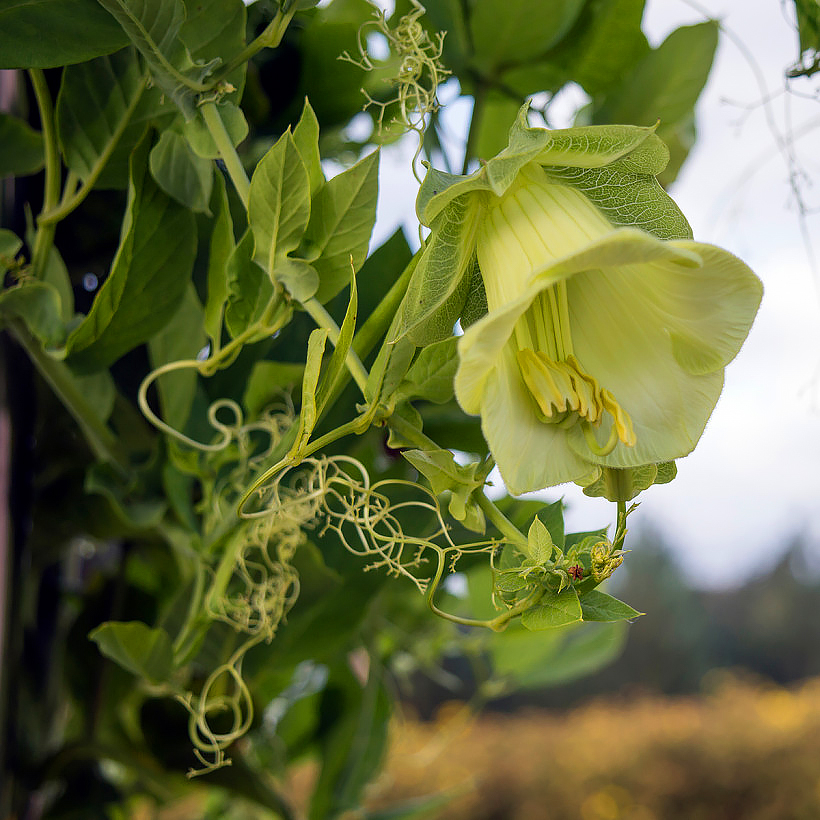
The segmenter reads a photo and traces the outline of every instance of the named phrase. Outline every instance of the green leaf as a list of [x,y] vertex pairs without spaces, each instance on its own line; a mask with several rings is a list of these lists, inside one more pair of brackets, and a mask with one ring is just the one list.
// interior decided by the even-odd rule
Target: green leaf
[[235,248],[233,226],[227,192],[222,174],[216,174],[214,188],[210,208],[215,214],[210,241],[208,263],[207,286],[207,297],[204,316],[204,326],[214,349],[221,347],[223,316],[228,297],[228,261]]
[[95,0],[14,0],[3,3],[0,9],[0,68],[48,68],[82,62],[118,50],[127,44],[127,38],[117,24]]
[[594,588],[582,594],[579,598],[583,614],[583,621],[589,621],[610,622],[626,620],[630,620],[645,614],[636,610],[624,602]]
[[287,258],[279,263],[274,273],[274,279],[283,286],[292,297],[298,302],[304,302],[314,296],[319,286],[319,277],[314,267],[304,260]]
[[303,109],[299,120],[293,131],[293,139],[309,177],[311,198],[315,196],[319,190],[325,183],[325,179],[321,164],[321,159],[319,149],[319,124],[315,114],[307,98],[305,98]]
[[[185,19],[179,33],[180,38],[187,48],[193,60],[206,65],[217,59],[220,63],[226,63],[240,52],[245,44],[247,20],[246,5],[240,0],[184,0],[186,12]],[[237,104],[243,91],[246,66],[244,62],[239,69],[228,75],[226,79],[235,89],[223,98]]]
[[503,93],[491,91],[486,95],[483,112],[480,118],[475,150],[476,156],[483,159],[488,159],[494,156],[506,147],[510,128],[514,122],[520,108],[520,100]]
[[186,14],[185,6],[182,0],[97,0],[100,4],[113,16],[150,65],[164,70],[169,57],[181,44],[178,35]]
[[44,161],[44,145],[42,135],[33,129],[25,122],[5,113],[0,113],[0,178],[11,176],[23,176],[35,173],[43,167]]
[[244,392],[242,401],[247,411],[249,417],[256,417],[269,405],[281,401],[283,393],[288,392],[293,386],[302,382],[304,371],[304,365],[298,363],[282,362],[263,360],[255,363],[252,370]]
[[294,96],[297,100],[306,97],[311,100],[318,120],[325,127],[346,123],[354,114],[361,110],[363,104],[361,90],[366,81],[366,72],[353,64],[338,60],[338,56],[345,51],[353,55],[358,50],[358,36],[361,24],[372,20],[373,8],[363,0],[354,0],[333,4],[317,10],[311,21],[311,25],[306,26],[300,38],[302,64],[311,67],[309,71],[301,71],[299,88]]
[[196,224],[192,213],[172,200],[153,182],[147,167],[148,141],[144,140],[132,155],[128,203],[119,247],[109,275],[97,294],[88,315],[70,335],[65,349],[74,368],[87,371],[107,366],[163,328],[176,311],[189,281],[196,251]]
[[[423,420],[420,414],[410,402],[401,402],[396,405],[391,415],[391,419],[398,418],[408,423],[414,431],[421,432],[423,428]],[[417,440],[398,431],[394,426],[388,425],[388,432],[387,447],[397,450],[411,449],[416,446]]]
[[370,238],[375,220],[378,189],[378,152],[373,152],[355,165],[328,181],[319,191],[311,203],[310,220],[304,235],[302,256],[312,264],[319,274],[320,282],[316,297],[322,304],[337,294],[350,279],[351,271],[357,272],[366,258]]
[[[197,114],[183,124],[183,133],[194,151],[199,156],[206,159],[221,159],[221,153],[201,115]],[[237,146],[246,138],[249,132],[249,126],[242,110],[234,103],[226,99],[218,104],[218,112],[233,145]]]
[[0,276],[2,276],[11,268],[17,264],[17,255],[23,246],[22,240],[11,231],[7,229],[0,228]]
[[145,78],[134,48],[126,48],[117,53],[65,69],[56,105],[56,120],[58,136],[66,165],[84,181],[97,173],[95,188],[125,188],[128,182],[128,165],[130,153],[142,137],[150,120],[164,112],[173,111],[170,106],[164,106],[157,90],[145,91]]
[[527,62],[542,54],[557,43],[567,32],[577,17],[583,5],[583,0],[552,0],[548,3],[541,0],[482,0],[473,7],[470,20],[474,52],[473,63],[482,71],[491,73],[501,65],[510,62]]
[[345,666],[330,679],[322,697],[320,713],[325,719],[321,741],[321,770],[313,793],[308,820],[324,820],[331,817],[338,817],[345,812],[358,807],[360,795],[367,784],[377,774],[386,745],[387,728],[391,710],[391,699],[388,695],[375,660],[371,658],[369,677],[364,689]]
[[614,660],[622,651],[626,637],[626,624],[621,623],[577,624],[556,630],[534,633],[514,623],[503,633],[492,635],[490,641],[490,656],[494,673],[510,680],[509,689],[540,689],[569,682],[593,672]]
[[582,611],[577,592],[571,588],[558,593],[547,591],[539,603],[522,614],[521,621],[524,627],[532,631],[538,631],[560,627],[582,620]]
[[248,217],[255,241],[254,260],[274,278],[276,268],[299,244],[309,221],[311,206],[309,177],[289,130],[275,143],[258,164],[253,174],[250,185]]
[[149,164],[152,175],[161,188],[181,204],[194,211],[209,213],[209,203],[213,181],[213,166],[211,161],[202,158],[193,152],[187,140],[179,133],[169,129],[161,134],[159,140],[150,153]]
[[451,337],[422,348],[397,390],[395,397],[397,401],[413,398],[439,403],[449,401],[453,396],[453,381],[458,364],[457,345],[457,337]]
[[598,95],[620,82],[626,74],[649,50],[649,45],[641,29],[645,0],[597,0],[589,5],[589,24],[574,49],[567,72],[591,96]]
[[97,372],[85,375],[75,375],[74,378],[80,391],[89,406],[93,408],[102,422],[107,421],[113,410],[117,395],[116,388],[112,375],[108,370],[101,370]]
[[504,593],[517,593],[529,587],[533,581],[518,572],[512,571],[497,574],[495,585],[495,589],[499,592]]
[[528,557],[538,565],[542,565],[549,561],[552,556],[554,548],[553,542],[549,531],[537,516],[536,516],[528,532]]
[[139,621],[123,622],[110,621],[100,625],[89,633],[89,638],[96,643],[100,652],[127,670],[156,684],[167,681],[173,671],[173,651],[169,635],[162,628],[151,628]]
[[227,267],[228,300],[225,312],[225,323],[231,338],[236,338],[250,326],[261,319],[273,295],[273,285],[270,279],[265,273],[253,260],[254,241],[249,229],[243,236],[228,259]]
[[65,326],[62,320],[60,296],[54,287],[44,282],[32,281],[5,290],[0,293],[0,320],[4,325],[13,319],[21,319],[32,334],[40,340],[44,347],[56,347],[65,339]]
[[62,321],[67,324],[71,321],[74,315],[74,296],[71,281],[66,267],[56,247],[52,246],[48,256],[43,274],[43,282],[50,284],[57,292],[60,299],[61,309],[60,313]]
[[190,86],[203,80],[220,61],[194,61],[179,34],[186,17],[185,4],[180,0],[97,0],[115,18],[131,41],[144,57],[157,84],[180,108],[188,120],[194,115],[194,89]]
[[[203,327],[203,310],[193,285],[189,285],[177,311],[165,327],[149,340],[148,348],[152,367],[156,368],[173,361],[194,359],[205,344],[206,339]],[[175,429],[182,430],[188,418],[196,391],[197,371],[192,368],[185,368],[159,377],[157,384],[163,420]]]
[[297,454],[303,451],[307,446],[311,435],[318,420],[319,411],[316,393],[319,381],[323,356],[329,333],[326,328],[316,328],[311,333],[308,340],[306,360],[303,376],[301,402],[297,434],[291,452]]
[[87,471],[83,487],[86,493],[99,495],[104,499],[116,519],[118,532],[122,535],[138,535],[155,529],[165,514],[166,506],[165,500],[152,494],[147,496],[133,477],[126,479],[108,463],[96,463]]
[[317,394],[317,403],[319,415],[325,410],[338,377],[341,373],[345,366],[345,360],[350,350],[356,326],[358,310],[358,299],[356,279],[355,274],[350,280],[350,293],[348,305],[335,347],[323,374],[322,383]]
[[693,108],[708,78],[718,41],[718,22],[708,21],[696,25],[678,28],[656,49],[649,52],[635,67],[631,74],[607,96],[604,102],[594,113],[594,122],[618,122],[650,125],[660,119],[662,127],[671,126],[685,118]]
[[406,460],[428,479],[434,494],[438,495],[447,490],[460,491],[468,487],[470,492],[477,487],[482,486],[481,482],[477,482],[474,475],[477,464],[472,464],[465,467],[456,463],[451,452],[443,449],[420,450],[416,449],[402,452]]

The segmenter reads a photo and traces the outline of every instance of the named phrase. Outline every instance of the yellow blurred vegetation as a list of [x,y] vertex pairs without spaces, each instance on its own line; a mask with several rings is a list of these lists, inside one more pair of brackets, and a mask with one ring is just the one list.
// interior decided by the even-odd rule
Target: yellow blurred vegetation
[[786,689],[717,670],[709,674],[703,695],[672,698],[660,696],[600,698],[568,711],[529,711],[508,715],[486,713],[471,717],[462,705],[446,704],[432,724],[405,720],[395,723],[386,770],[371,789],[371,806],[378,807],[444,790],[454,790],[454,800],[432,817],[442,820],[687,820],[808,820],[820,819],[820,677]]

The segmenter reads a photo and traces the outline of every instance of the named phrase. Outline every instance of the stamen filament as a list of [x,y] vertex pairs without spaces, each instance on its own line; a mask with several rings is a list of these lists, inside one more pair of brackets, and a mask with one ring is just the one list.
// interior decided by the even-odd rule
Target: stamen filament
[[551,315],[553,333],[557,355],[556,360],[563,361],[566,357],[566,352],[563,345],[564,335],[561,325],[561,318],[555,291],[555,287],[549,287],[546,292],[549,300],[549,307]]

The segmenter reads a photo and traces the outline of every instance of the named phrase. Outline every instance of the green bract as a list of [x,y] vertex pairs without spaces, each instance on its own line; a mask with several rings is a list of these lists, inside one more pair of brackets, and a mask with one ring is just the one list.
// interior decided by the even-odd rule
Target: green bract
[[[688,223],[654,177],[666,165],[668,151],[650,127],[606,126],[550,131],[528,127],[525,106],[511,132],[509,146],[470,177],[458,177],[429,170],[418,198],[419,217],[433,229],[402,314],[402,331],[419,344],[440,337],[448,320],[462,313],[468,326],[458,344],[459,364],[455,379],[456,398],[466,412],[481,415],[483,432],[510,492],[521,493],[569,481],[590,482],[603,467],[628,468],[669,461],[688,454],[698,441],[723,387],[723,368],[736,355],[749,330],[762,296],[762,284],[747,266],[725,250],[693,241]],[[487,312],[476,320],[474,307],[483,283]],[[477,259],[481,279],[469,276]]]

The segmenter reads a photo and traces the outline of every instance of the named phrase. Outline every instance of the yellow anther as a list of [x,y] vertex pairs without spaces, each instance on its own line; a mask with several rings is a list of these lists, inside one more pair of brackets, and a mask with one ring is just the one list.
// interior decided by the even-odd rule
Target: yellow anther
[[[521,375],[532,397],[539,408],[541,420],[547,423],[559,423],[566,427],[581,421],[584,437],[591,452],[595,455],[603,457],[611,453],[619,441],[628,446],[635,446],[636,438],[631,419],[609,390],[602,389],[596,380],[584,370],[575,356],[570,353],[564,361],[555,361],[543,352],[525,348],[515,351]],[[614,419],[608,440],[602,446],[595,437],[591,427],[600,425],[605,411]]]

